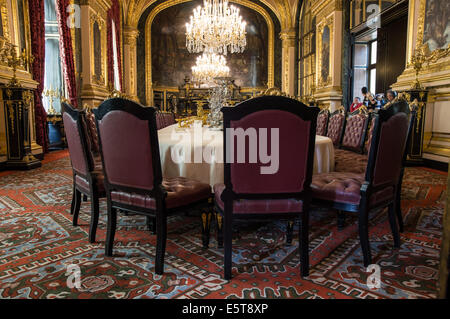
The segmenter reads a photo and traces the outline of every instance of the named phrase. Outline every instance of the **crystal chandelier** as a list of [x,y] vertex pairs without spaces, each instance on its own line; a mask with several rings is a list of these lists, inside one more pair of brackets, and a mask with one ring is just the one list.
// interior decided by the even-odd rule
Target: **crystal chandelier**
[[227,52],[234,53],[239,53],[243,52],[246,46],[246,23],[240,15],[240,11],[237,7],[228,5],[229,0],[204,0],[204,7],[200,6],[194,9],[193,16],[190,17],[190,22],[186,24],[186,44],[187,48],[190,53],[197,53],[206,52],[227,55]]
[[215,78],[220,77],[228,77],[230,70],[227,64],[225,57],[223,56],[212,53],[204,53],[196,59],[196,65],[192,67],[192,73],[195,81],[202,82],[209,82]]

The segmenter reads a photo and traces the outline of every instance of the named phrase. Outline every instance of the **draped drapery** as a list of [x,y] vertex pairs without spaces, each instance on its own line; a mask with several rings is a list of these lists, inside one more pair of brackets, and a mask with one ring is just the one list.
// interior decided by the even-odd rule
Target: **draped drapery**
[[59,29],[60,37],[60,45],[61,59],[63,67],[64,80],[67,90],[71,104],[75,107],[78,107],[78,100],[76,82],[76,78],[74,60],[72,41],[72,37],[68,23],[70,13],[67,9],[70,4],[70,0],[56,0],[57,9],[57,17]]
[[[120,21],[120,8],[118,0],[112,0],[112,7],[108,10],[107,25],[107,32],[108,54],[108,80],[112,83],[114,83],[114,50],[116,50],[117,58],[117,64],[119,76],[119,84],[120,86],[119,91],[123,87],[122,78],[121,54],[120,35],[121,26]],[[113,23],[114,23],[116,46],[114,48],[113,40]]]
[[28,0],[29,7],[31,44],[31,52],[34,57],[34,61],[31,67],[34,80],[38,82],[38,85],[35,91],[35,113],[36,142],[42,146],[44,152],[48,152],[48,146],[49,142],[46,128],[47,124],[47,115],[42,102],[42,94],[44,86],[45,58],[45,29],[44,0]]

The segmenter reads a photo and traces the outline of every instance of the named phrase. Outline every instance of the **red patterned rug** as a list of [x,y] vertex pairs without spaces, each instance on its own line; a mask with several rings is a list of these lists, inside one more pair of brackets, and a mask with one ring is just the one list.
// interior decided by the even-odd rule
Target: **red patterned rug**
[[[402,244],[400,249],[394,250],[386,210],[370,214],[370,237],[374,263],[380,266],[381,287],[371,289],[366,285],[370,274],[363,266],[358,236],[356,215],[348,215],[346,228],[338,231],[336,213],[326,210],[314,209],[311,214],[310,249],[311,267],[310,276],[302,281],[299,275],[299,257],[295,233],[292,246],[287,245],[285,238],[285,222],[262,222],[240,223],[236,225],[233,253],[233,279],[229,282],[222,279],[223,250],[218,249],[214,237],[208,250],[202,250],[199,217],[182,215],[170,219],[166,256],[165,276],[154,275],[155,238],[146,228],[144,217],[120,215],[113,258],[104,257],[104,246],[106,222],[105,203],[101,202],[101,216],[96,244],[90,244],[87,239],[90,215],[90,203],[83,203],[80,215],[80,227],[72,227],[69,213],[72,188],[72,175],[67,151],[50,153],[44,162],[43,167],[29,172],[0,172],[0,298],[326,298],[436,298],[442,223],[447,174],[424,168],[408,168],[405,174],[402,201],[406,230],[401,236]],[[70,264],[79,265],[81,272],[81,288],[69,288],[67,283],[70,273],[66,271]]]

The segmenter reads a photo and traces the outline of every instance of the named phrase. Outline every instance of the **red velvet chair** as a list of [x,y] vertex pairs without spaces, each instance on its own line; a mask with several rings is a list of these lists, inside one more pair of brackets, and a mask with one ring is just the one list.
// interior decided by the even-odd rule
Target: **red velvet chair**
[[124,212],[130,212],[156,218],[156,233],[157,239],[155,272],[163,275],[167,230],[167,217],[190,207],[199,205],[206,208],[202,216],[207,221],[203,224],[203,245],[207,248],[209,236],[207,231],[212,214],[212,208],[209,203],[211,196],[211,185],[180,177],[167,179],[162,179],[161,164],[155,114],[156,109],[152,107],[143,107],[133,101],[117,98],[104,101],[94,112],[97,123],[100,149],[103,165],[108,212],[107,233],[105,252],[106,256],[112,256],[117,215],[117,210]]
[[367,156],[362,154],[365,142],[367,129],[369,121],[369,114],[357,113],[358,109],[354,115],[350,114],[347,118],[345,125],[344,134],[342,138],[342,142],[339,148],[335,148],[335,171],[349,171],[357,173],[364,173],[367,162]]
[[157,112],[156,115],[157,129],[159,130],[174,124],[176,124],[175,118],[175,114],[170,112]]
[[318,116],[317,118],[317,122],[316,135],[325,136],[326,136],[328,123],[329,119],[330,113],[327,109],[324,109],[320,111]]
[[388,207],[389,219],[394,239],[394,247],[400,247],[400,240],[395,213],[399,182],[402,172],[403,162],[408,135],[411,126],[409,106],[404,100],[394,104],[387,109],[380,110],[375,116],[375,122],[369,157],[366,170],[364,174],[341,172],[334,172],[314,175],[311,186],[313,199],[313,203],[343,211],[356,212],[359,217],[359,233],[364,259],[364,265],[367,266],[372,263],[369,241],[368,224],[369,211],[373,209]]
[[[375,125],[375,117],[371,115],[370,125],[367,140],[364,149],[366,154],[360,154],[345,150],[335,150],[335,172],[346,172],[364,174],[366,171],[368,159],[368,155],[372,140],[373,132]],[[396,212],[399,229],[401,233],[404,231],[404,226],[401,208],[401,191],[404,169],[410,140],[412,124],[410,126],[410,130],[408,133],[408,141],[403,158],[403,164],[396,195]],[[344,219],[343,215],[340,215],[339,226],[343,227],[344,223]],[[416,113],[414,110],[411,114],[411,123],[414,123]]]
[[336,148],[339,144],[341,140],[345,122],[345,113],[346,112],[341,109],[339,109],[332,113],[329,118],[326,136],[330,138]]
[[[346,125],[342,149],[335,149],[335,171],[340,172],[364,173],[367,165],[368,158],[367,154],[371,143],[375,119],[372,115],[369,120],[367,117],[367,124],[371,123],[369,129],[360,130],[363,126],[358,129],[358,125],[349,125],[354,127],[350,130],[348,125]],[[367,115],[357,113],[353,116],[357,116],[360,118],[354,118],[350,122],[358,122],[361,124],[366,125],[363,121]],[[365,151],[361,155],[361,148]],[[367,134],[363,133],[367,131]],[[363,141],[366,139],[366,142]]]
[[349,115],[346,120],[345,125],[344,134],[342,138],[342,142],[340,146],[341,149],[347,150],[359,153],[362,153],[366,136],[367,129],[369,121],[369,115],[361,113],[362,114]]
[[[309,209],[311,194],[310,185],[312,177],[315,141],[316,123],[319,111],[318,107],[309,107],[295,100],[279,96],[264,96],[245,101],[234,107],[226,107],[222,109],[224,120],[224,159],[234,159],[232,154],[236,154],[239,162],[239,156],[246,155],[245,163],[226,160],[224,166],[224,184],[218,184],[214,186],[215,198],[215,205],[219,219],[223,219],[223,229],[217,230],[224,233],[224,276],[227,280],[231,279],[232,259],[232,225],[234,219],[264,218],[281,219],[292,219],[301,217],[301,230],[299,234],[299,247],[301,259],[301,276],[309,276],[308,238]],[[233,152],[228,148],[230,141],[237,139],[230,133],[230,129],[242,129],[257,137],[260,145],[268,145],[258,139],[266,135],[268,143],[272,143],[272,137],[278,148],[279,160],[278,170],[262,173],[263,166],[269,166],[259,159],[251,164],[249,154],[252,147],[247,137],[245,145],[239,148],[236,142]],[[266,134],[261,133],[261,129],[266,129]],[[276,129],[279,133],[277,141],[276,137]],[[274,148],[270,152],[277,152]]]
[[99,215],[99,198],[105,197],[104,180],[103,172],[101,166],[98,166],[91,152],[91,144],[87,132],[88,130],[85,118],[85,112],[74,109],[66,103],[62,103],[63,117],[64,126],[73,172],[73,178],[74,182],[71,209],[71,214],[73,214],[73,225],[77,226],[81,200],[81,195],[89,196],[91,200],[91,218],[89,236],[89,240],[91,243],[95,241]]

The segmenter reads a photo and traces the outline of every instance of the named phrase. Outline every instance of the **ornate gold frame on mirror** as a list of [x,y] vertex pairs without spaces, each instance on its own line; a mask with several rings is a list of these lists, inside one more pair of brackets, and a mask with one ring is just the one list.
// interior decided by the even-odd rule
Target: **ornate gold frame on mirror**
[[[20,0],[15,1],[11,1],[11,4],[14,18],[12,20],[14,27],[15,32],[14,33],[14,40],[10,39],[12,43],[14,43],[18,48],[19,54],[23,53],[24,50],[31,53],[31,43],[30,24],[28,12],[29,12],[28,1]],[[17,1],[22,1],[23,12],[19,12],[17,5]],[[23,14],[23,29],[22,31],[19,22],[19,14]],[[29,72],[29,66],[19,66],[18,69],[23,70]],[[23,31],[24,33],[24,48],[22,46],[20,38]]]
[[[148,16],[145,26],[146,33],[145,40],[145,64],[146,94],[147,104],[152,105],[153,89],[151,51],[151,27],[154,19],[160,12],[172,6],[191,1],[192,0],[173,0],[164,2],[154,8]],[[275,33],[275,28],[274,23],[268,12],[260,6],[249,0],[231,0],[229,1],[246,7],[257,12],[262,15],[267,23],[268,29],[268,75],[267,79],[268,79],[267,87],[271,88],[274,84],[274,67]],[[173,89],[177,90],[177,88],[168,88],[158,87],[159,90],[164,89]],[[245,89],[252,89],[250,88],[242,88]]]

